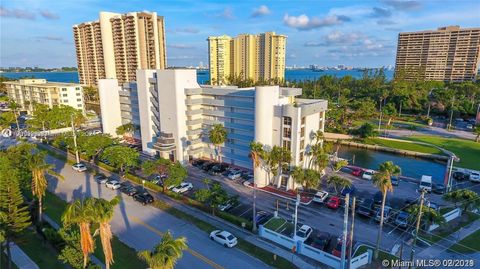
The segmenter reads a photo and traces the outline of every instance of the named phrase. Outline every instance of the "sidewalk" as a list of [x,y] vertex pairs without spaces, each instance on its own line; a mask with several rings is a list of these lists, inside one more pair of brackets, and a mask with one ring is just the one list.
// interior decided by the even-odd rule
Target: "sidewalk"
[[449,249],[450,247],[454,245],[459,241],[473,233],[479,229],[480,225],[480,218],[474,222],[469,224],[469,225],[462,228],[456,232],[451,234],[433,245],[418,253],[416,256],[417,259],[432,259],[441,257],[443,253]]
[[[11,242],[10,245],[10,249],[13,263],[20,269],[39,269],[38,265],[32,260],[31,260],[29,256],[25,253],[13,242]],[[6,249],[5,252],[6,254]]]

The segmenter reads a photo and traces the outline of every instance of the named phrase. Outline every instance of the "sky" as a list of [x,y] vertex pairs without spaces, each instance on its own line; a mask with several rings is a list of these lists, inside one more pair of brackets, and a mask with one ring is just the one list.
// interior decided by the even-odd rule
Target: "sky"
[[358,0],[354,1],[330,0],[305,1],[301,0],[254,1],[250,0],[236,1],[218,1],[182,0],[177,1],[159,0],[120,1],[116,0],[9,0],[0,2],[0,67],[16,66],[23,67],[28,66],[51,67],[76,66],[75,50],[73,41],[72,26],[83,22],[97,20],[100,11],[123,13],[137,11],[151,11],[165,17],[168,66],[197,66],[202,62],[204,66],[208,63],[207,36],[227,34],[233,36],[243,33],[257,33],[272,31],[287,35],[286,66],[306,66],[313,64],[324,66],[334,66],[341,64],[358,67],[376,67],[394,65],[398,32],[435,29],[442,26],[459,25],[463,28],[472,27],[480,27],[480,0],[378,0],[374,1]]

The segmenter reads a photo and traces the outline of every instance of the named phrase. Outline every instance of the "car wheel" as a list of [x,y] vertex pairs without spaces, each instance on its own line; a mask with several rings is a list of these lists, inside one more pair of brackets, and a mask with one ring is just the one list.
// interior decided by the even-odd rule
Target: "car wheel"
[[214,239],[213,236],[210,236],[210,238],[213,242]]
[[224,247],[227,247],[228,249],[228,246],[225,242]]
[[145,206],[147,204],[144,202],[142,202],[142,205]]

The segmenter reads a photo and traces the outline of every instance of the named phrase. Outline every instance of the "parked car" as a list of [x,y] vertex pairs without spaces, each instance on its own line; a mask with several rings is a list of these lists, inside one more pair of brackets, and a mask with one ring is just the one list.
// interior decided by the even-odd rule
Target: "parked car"
[[360,205],[357,210],[357,213],[363,216],[369,217],[372,215],[372,211],[374,207],[374,203],[373,199],[365,199]]
[[467,124],[466,127],[467,129],[472,130],[473,130],[473,125],[471,124]]
[[409,224],[410,216],[411,215],[403,211],[400,211],[397,215],[395,219],[395,225],[396,225],[403,228],[407,228]]
[[241,176],[243,179],[248,180],[252,179],[253,182],[253,180],[254,174],[250,171],[244,171]]
[[432,191],[437,194],[444,194],[446,192],[446,188],[444,184],[442,183],[435,183],[434,182]]
[[435,211],[439,211],[440,208],[438,204],[435,203],[428,200],[425,200],[424,204],[425,206],[430,208]]
[[422,175],[419,185],[419,191],[424,190],[428,192],[431,192],[432,190],[432,177],[427,175]]
[[[335,256],[340,258],[341,256],[343,241],[340,236],[337,240],[337,243],[335,247],[332,251],[332,254]],[[350,243],[350,238],[347,234],[346,251],[346,257],[348,257],[349,247],[348,247]]]
[[207,162],[206,160],[200,159],[196,159],[198,160],[194,160],[192,163],[193,166],[201,168],[205,162]]
[[203,170],[206,172],[208,172],[218,163],[212,162],[207,162],[203,164],[202,169]]
[[470,179],[469,178],[469,174],[468,174],[458,171],[454,172],[453,171],[452,177],[453,175],[453,178],[459,181],[466,180]]
[[313,201],[319,203],[324,203],[327,198],[329,193],[325,191],[319,191],[317,192],[316,192],[313,198]]
[[256,215],[256,223],[257,225],[261,225],[265,223],[273,217],[273,214],[263,211],[258,211]]
[[242,181],[244,182],[242,183],[243,185],[248,187],[253,185],[253,179],[249,180]]
[[352,168],[352,170],[351,174],[355,176],[360,177],[362,174],[363,170],[359,168]]
[[362,178],[368,180],[372,180],[372,179],[374,172],[373,170],[367,169],[369,170],[364,170],[362,174]]
[[384,194],[380,191],[377,191],[374,195],[373,200],[376,205],[377,203],[377,205],[382,203],[383,195]]
[[116,180],[108,180],[105,184],[106,187],[110,189],[115,190],[119,189],[121,186],[120,182]]
[[142,188],[140,187],[136,187],[129,185],[131,186],[125,186],[121,188],[120,187],[121,192],[127,194],[128,196],[132,196],[140,192],[139,188]]
[[343,196],[346,196],[348,193],[350,196],[354,195],[354,194],[356,190],[355,186],[352,183],[352,185],[344,187],[341,192],[342,197]]
[[221,205],[218,205],[218,209],[221,211],[226,211],[238,205],[238,198],[234,198],[230,199],[225,203]]
[[82,172],[87,171],[87,166],[86,168],[85,164],[81,163],[76,163],[72,165],[72,169],[78,172]]
[[[384,207],[383,218],[383,222],[385,223],[389,222],[391,217],[392,209],[390,206],[386,206]],[[375,220],[378,222],[382,221],[381,220],[381,208],[378,208],[375,215]]]
[[228,165],[226,164],[215,164],[209,171],[209,173],[213,175],[219,175],[226,171],[228,167]]
[[229,179],[234,180],[241,177],[242,173],[241,171],[237,170],[232,170],[232,172],[231,170],[227,176]]
[[296,237],[299,241],[305,242],[309,237],[312,234],[313,230],[310,226],[306,225],[303,225],[297,230]]
[[108,177],[107,177],[102,173],[100,173],[96,175],[95,176],[94,178],[96,182],[100,184],[104,184],[108,181]]
[[233,247],[237,244],[237,238],[227,231],[215,230],[210,233],[210,239],[219,243],[226,247],[232,248]]
[[193,189],[193,184],[189,182],[182,182],[181,184],[171,189],[173,192],[181,194],[186,192],[192,189]]
[[326,232],[320,232],[320,231],[315,234],[315,235],[310,237],[311,243],[309,244],[313,247],[314,247],[323,251],[326,251],[332,239],[330,234]]
[[470,172],[469,179],[472,182],[480,182],[480,173],[476,172]]
[[399,184],[400,179],[396,176],[392,176],[391,179],[391,184],[394,186],[398,186]]
[[154,199],[152,195],[145,191],[145,192],[135,194],[134,196],[133,194],[133,199],[138,202],[142,204],[142,205],[146,205],[154,202]]
[[333,196],[329,198],[326,205],[327,205],[328,208],[333,209],[338,209],[340,205],[340,198],[336,196]]

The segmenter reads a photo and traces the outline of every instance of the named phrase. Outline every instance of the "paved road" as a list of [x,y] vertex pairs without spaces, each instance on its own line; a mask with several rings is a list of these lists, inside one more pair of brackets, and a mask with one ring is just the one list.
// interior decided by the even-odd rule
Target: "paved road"
[[236,248],[228,249],[209,240],[207,234],[193,225],[178,219],[158,209],[149,206],[145,207],[137,203],[127,196],[122,194],[118,191],[107,189],[102,185],[97,184],[90,173],[77,173],[60,161],[48,156],[48,162],[55,164],[57,172],[61,173],[67,180],[59,182],[55,179],[50,179],[49,189],[66,201],[88,196],[110,199],[116,195],[121,195],[123,199],[115,211],[114,217],[111,223],[113,233],[118,236],[120,240],[137,250],[150,249],[160,241],[162,232],[170,230],[175,237],[186,236],[190,248],[179,262],[176,268],[214,268],[218,269],[225,268],[270,268],[266,265]]
[[[395,130],[388,130],[388,137],[398,137],[396,138],[405,137],[409,137],[415,135],[429,135],[442,137],[449,138],[458,138],[470,140],[474,140],[475,136],[472,131],[458,130],[448,131],[447,129],[438,127],[431,126],[427,127],[414,131],[401,129]],[[383,136],[383,131],[382,134]]]

